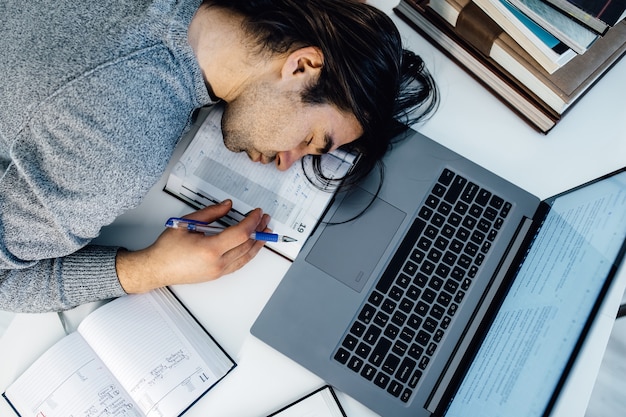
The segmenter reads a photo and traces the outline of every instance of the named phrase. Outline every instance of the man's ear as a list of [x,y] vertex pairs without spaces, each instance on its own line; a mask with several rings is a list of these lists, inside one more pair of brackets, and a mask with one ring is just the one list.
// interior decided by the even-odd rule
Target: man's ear
[[311,77],[317,77],[323,65],[323,53],[319,48],[313,47],[304,47],[293,52],[288,55],[283,65],[281,72],[281,76],[285,79],[292,77],[301,78],[308,81]]

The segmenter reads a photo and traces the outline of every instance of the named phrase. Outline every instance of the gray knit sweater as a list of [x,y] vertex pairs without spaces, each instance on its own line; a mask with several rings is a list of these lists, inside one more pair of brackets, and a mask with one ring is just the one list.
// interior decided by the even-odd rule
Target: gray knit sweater
[[94,2],[67,0],[1,0],[0,5],[0,207],[0,309],[31,312],[67,309],[86,302],[124,295],[115,271],[115,256],[118,248],[90,246],[89,242],[121,213],[137,205],[161,175],[178,140],[189,127],[192,111],[211,102],[199,67],[186,38],[188,25],[201,0],[102,0]]

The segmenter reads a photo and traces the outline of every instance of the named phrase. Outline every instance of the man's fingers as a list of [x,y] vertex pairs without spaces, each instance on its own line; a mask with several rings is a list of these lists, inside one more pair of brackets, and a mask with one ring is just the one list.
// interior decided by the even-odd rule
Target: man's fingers
[[184,216],[184,218],[200,221],[208,222],[212,222],[226,215],[232,207],[232,201],[228,199],[219,204],[211,205],[206,207]]
[[223,255],[224,266],[223,271],[223,275],[228,274],[240,269],[242,267],[255,257],[264,245],[264,242],[260,241],[253,241],[251,240],[237,247],[232,249]]

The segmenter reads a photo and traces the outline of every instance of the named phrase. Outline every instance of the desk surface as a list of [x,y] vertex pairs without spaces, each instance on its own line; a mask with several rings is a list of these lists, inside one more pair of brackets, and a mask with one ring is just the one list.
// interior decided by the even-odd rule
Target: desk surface
[[[389,13],[399,27],[407,46],[423,57],[434,76],[441,93],[441,106],[431,120],[416,128],[428,136],[542,198],[549,196],[626,165],[626,103],[622,97],[626,87],[626,60],[622,60],[585,96],[547,136],[536,132],[469,76],[392,13],[397,0],[369,0],[372,4]],[[252,262],[232,275],[213,282],[191,286],[178,286],[173,289],[238,363],[238,367],[190,410],[185,416],[219,416],[253,417],[266,415],[323,384],[320,379],[250,335],[249,329],[289,266],[288,261],[264,249]],[[65,334],[55,314],[18,315],[0,341],[0,392],[41,353]],[[622,268],[600,318],[566,387],[566,401],[559,402],[555,415],[572,417],[583,415],[613,322],[613,317],[626,286],[626,268]],[[163,183],[159,183],[148,195],[141,207],[124,215],[102,233],[100,243],[123,244],[131,249],[149,245],[162,230],[163,219],[192,211],[187,206],[161,191]],[[348,416],[373,417],[374,413],[342,393],[338,394]],[[69,314],[76,322],[93,306],[84,306]],[[0,401],[0,415],[10,415],[4,403]]]

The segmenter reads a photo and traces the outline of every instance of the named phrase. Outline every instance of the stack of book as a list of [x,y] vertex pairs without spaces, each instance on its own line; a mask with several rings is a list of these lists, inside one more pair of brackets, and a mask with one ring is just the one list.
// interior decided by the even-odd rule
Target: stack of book
[[626,1],[596,0],[589,1],[575,0],[400,0],[395,12],[526,120],[540,132],[547,133],[563,116],[626,52]]

